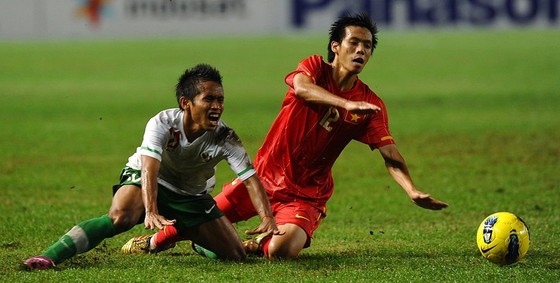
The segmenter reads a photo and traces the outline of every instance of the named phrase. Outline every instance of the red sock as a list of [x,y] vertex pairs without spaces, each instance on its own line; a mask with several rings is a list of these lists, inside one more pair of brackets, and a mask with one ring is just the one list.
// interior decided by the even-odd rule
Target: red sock
[[176,229],[174,226],[164,226],[164,229],[162,229],[155,234],[154,239],[154,243],[156,247],[166,247],[180,240],[180,238]]

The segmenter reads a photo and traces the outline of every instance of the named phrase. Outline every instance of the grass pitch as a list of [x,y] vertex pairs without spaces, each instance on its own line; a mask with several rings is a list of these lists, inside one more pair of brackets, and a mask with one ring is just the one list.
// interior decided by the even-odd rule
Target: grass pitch
[[[560,180],[559,109],[560,38],[556,31],[518,31],[514,32],[432,32],[380,34],[380,44],[361,78],[385,100],[389,112],[391,129],[418,187],[449,203],[451,207],[438,213],[414,207],[386,172],[379,154],[356,142],[349,145],[334,167],[336,188],[326,217],[309,249],[304,250],[300,260],[271,262],[255,257],[244,263],[214,262],[191,253],[187,243],[180,243],[176,249],[153,256],[123,256],[117,250],[133,235],[145,233],[141,226],[108,240],[95,249],[61,264],[59,271],[33,272],[19,271],[19,264],[26,258],[40,253],[77,222],[104,214],[110,205],[111,188],[128,156],[139,146],[146,121],[161,109],[176,107],[173,90],[177,77],[186,68],[202,62],[217,66],[223,75],[226,100],[224,120],[238,132],[252,156],[256,152],[280,106],[286,88],[282,79],[302,58],[315,53],[325,56],[326,36],[211,39],[177,39],[52,42],[0,42],[0,222],[0,279],[5,282],[176,282],[219,282],[230,281],[253,282],[311,281],[344,282],[450,282],[553,282],[558,280],[560,266],[559,221]],[[476,229],[485,216],[497,211],[510,211],[524,218],[531,230],[532,245],[526,257],[516,265],[501,268],[483,259],[476,247]],[[225,164],[218,169],[218,185],[234,177]],[[253,220],[236,225],[240,233],[257,224]]]

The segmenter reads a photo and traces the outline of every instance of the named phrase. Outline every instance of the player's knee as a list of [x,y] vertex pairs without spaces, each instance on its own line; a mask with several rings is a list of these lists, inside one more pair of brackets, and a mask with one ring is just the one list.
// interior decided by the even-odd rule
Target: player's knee
[[242,261],[246,259],[247,257],[247,256],[243,248],[241,246],[240,248],[236,248],[231,250],[225,255],[222,257],[227,260],[238,261]]
[[281,226],[281,231],[286,233],[282,235],[276,235],[269,241],[268,246],[265,250],[269,259],[293,259],[298,258],[301,251],[304,247],[308,239],[306,232],[301,228],[294,224],[286,224]]
[[138,223],[139,219],[131,213],[126,213],[128,212],[121,210],[117,210],[119,211],[111,211],[108,216],[112,220],[114,228],[118,233],[120,233],[128,230],[135,226]]
[[234,254],[233,260],[238,261],[242,261],[246,259],[247,257],[247,256],[243,250],[242,252],[238,252]]
[[268,258],[272,260],[273,259],[293,259],[298,258],[302,248],[298,245],[294,245],[288,244],[284,242],[280,242],[270,241],[268,248]]

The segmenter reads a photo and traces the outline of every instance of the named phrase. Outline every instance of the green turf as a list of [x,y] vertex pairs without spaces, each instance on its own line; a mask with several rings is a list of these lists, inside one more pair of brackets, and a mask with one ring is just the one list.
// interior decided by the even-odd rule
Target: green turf
[[[557,31],[380,33],[378,50],[360,77],[385,100],[389,112],[392,132],[419,188],[451,204],[444,212],[431,212],[415,207],[387,174],[379,154],[358,143],[351,143],[334,167],[336,187],[326,219],[317,231],[311,248],[304,250],[299,261],[273,262],[251,257],[245,264],[210,261],[191,252],[187,243],[180,243],[176,249],[153,256],[122,256],[117,251],[129,237],[145,232],[141,227],[107,240],[96,249],[61,264],[59,271],[21,272],[18,265],[26,258],[41,252],[77,222],[104,214],[110,205],[111,189],[125,161],[141,140],[146,120],[162,109],[176,106],[173,89],[180,72],[197,63],[209,63],[221,69],[226,93],[225,121],[236,129],[253,157],[279,108],[286,89],[282,79],[303,58],[314,53],[325,55],[325,36],[210,39],[195,38],[147,40],[48,42],[0,42],[0,227],[0,279],[4,282],[120,282],[216,282],[231,281],[254,282],[312,281],[341,282],[443,282],[556,282],[560,277],[559,178],[560,102],[560,38]],[[483,260],[476,247],[475,230],[488,213],[507,210],[523,217],[531,229],[532,245],[526,258],[514,266],[500,267]],[[225,164],[219,167],[218,184],[234,177]],[[254,220],[236,225],[241,232],[257,224]]]

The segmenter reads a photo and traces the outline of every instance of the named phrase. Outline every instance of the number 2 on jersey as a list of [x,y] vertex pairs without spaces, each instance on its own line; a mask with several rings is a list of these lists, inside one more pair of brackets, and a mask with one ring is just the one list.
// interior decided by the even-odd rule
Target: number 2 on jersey
[[324,127],[329,133],[332,129],[332,127],[330,124],[338,121],[340,116],[339,112],[338,111],[335,107],[329,107],[329,109],[325,114],[319,123],[322,127]]

